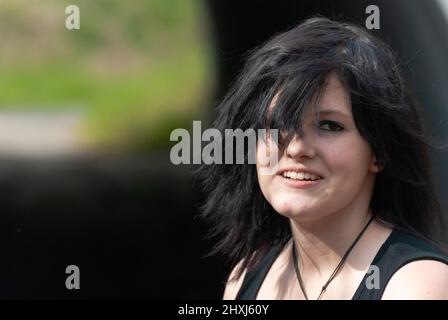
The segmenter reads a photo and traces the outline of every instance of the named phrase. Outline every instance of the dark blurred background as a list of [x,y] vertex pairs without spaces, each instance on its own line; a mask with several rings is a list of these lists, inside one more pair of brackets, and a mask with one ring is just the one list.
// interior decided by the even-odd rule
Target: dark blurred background
[[[380,29],[372,31],[392,46],[397,52],[407,80],[426,110],[429,133],[439,142],[448,141],[448,59],[448,0],[337,1],[323,0],[264,1],[172,0],[129,1],[107,0],[44,0],[31,2],[24,0],[3,0],[0,6],[0,170],[1,217],[0,224],[0,298],[39,299],[214,299],[222,297],[223,283],[229,270],[221,257],[205,257],[214,244],[205,238],[207,227],[197,216],[204,197],[192,175],[193,165],[176,166],[170,163],[170,132],[176,128],[191,129],[193,120],[210,121],[215,106],[225,93],[242,65],[245,53],[271,36],[286,29],[315,14],[363,24],[368,16],[365,12],[367,5],[377,5],[380,10]],[[435,175],[445,214],[448,208],[448,153],[440,150],[433,153]],[[74,4],[80,7],[81,29],[69,31],[65,27],[65,7]],[[65,268],[72,263],[80,268],[80,290],[67,290]]]

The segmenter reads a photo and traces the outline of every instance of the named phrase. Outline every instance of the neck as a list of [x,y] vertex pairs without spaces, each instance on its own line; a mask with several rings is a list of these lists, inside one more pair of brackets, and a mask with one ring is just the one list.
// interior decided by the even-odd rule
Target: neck
[[313,273],[319,276],[325,276],[335,268],[356,238],[372,216],[371,211],[367,208],[361,208],[357,207],[333,213],[316,221],[309,222],[291,221],[291,227],[299,258],[299,266],[302,274],[309,274]]

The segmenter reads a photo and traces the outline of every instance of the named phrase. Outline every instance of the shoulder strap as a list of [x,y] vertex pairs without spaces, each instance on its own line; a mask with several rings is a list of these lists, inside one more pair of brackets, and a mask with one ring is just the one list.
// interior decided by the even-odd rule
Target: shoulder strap
[[372,265],[378,267],[379,273],[379,288],[368,288],[366,283],[370,283],[369,278],[373,273],[366,273],[352,300],[380,300],[388,283],[396,271],[408,263],[419,260],[436,260],[448,264],[448,258],[436,248],[426,241],[409,234],[404,233],[394,229],[389,237],[382,246],[373,260]]
[[240,289],[236,297],[236,300],[255,300],[259,290],[269,270],[276,259],[278,255],[282,248],[281,244],[271,248],[266,255],[260,262],[249,271],[246,274]]

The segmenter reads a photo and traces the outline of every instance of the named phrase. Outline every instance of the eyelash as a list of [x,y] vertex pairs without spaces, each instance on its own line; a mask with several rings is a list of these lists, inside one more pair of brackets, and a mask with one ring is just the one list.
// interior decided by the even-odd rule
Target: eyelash
[[[344,130],[343,126],[338,123],[338,122],[326,120],[322,120],[324,121],[320,121],[318,124],[319,129],[323,130],[324,131],[335,132],[339,132]],[[337,128],[336,130],[326,129],[322,129],[322,126],[327,124],[331,126],[329,127],[333,126],[337,126]]]

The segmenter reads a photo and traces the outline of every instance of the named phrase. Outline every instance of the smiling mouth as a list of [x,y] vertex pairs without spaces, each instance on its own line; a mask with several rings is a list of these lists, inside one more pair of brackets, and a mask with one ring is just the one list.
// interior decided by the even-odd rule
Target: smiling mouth
[[282,177],[288,180],[295,181],[315,181],[320,180],[323,178],[319,176],[311,173],[304,172],[284,171],[281,175],[282,175]]

